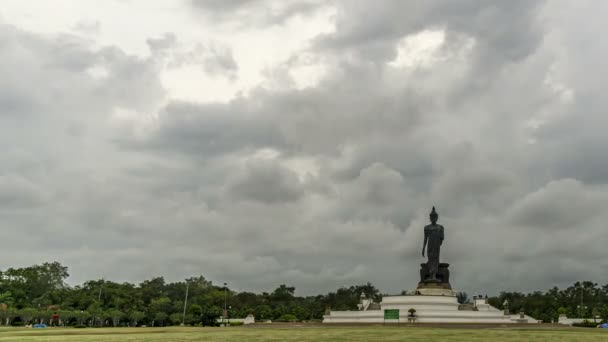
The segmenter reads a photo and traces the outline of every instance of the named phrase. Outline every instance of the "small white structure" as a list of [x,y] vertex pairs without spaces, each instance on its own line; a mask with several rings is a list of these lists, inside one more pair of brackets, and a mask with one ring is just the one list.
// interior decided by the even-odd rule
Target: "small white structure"
[[217,319],[217,323],[222,323],[226,322],[229,324],[237,323],[241,323],[241,322],[245,325],[251,324],[255,323],[255,319],[253,315],[251,314],[250,314],[244,318],[235,318],[225,319],[225,320],[221,317]]
[[[408,319],[410,308],[415,310],[414,322],[427,323],[500,323],[508,324],[517,323],[539,323],[541,322],[526,315],[505,315],[503,311],[493,307],[483,298],[475,299],[473,305],[465,306],[459,304],[453,290],[444,290],[443,294],[420,294],[393,296],[385,296],[380,304],[373,305],[370,299],[363,299],[359,305],[359,311],[330,311],[329,314],[323,316],[323,323],[407,323]],[[385,310],[395,310],[399,310],[399,320],[385,320]]]
[[[569,318],[565,315],[559,315],[558,319],[558,323],[561,324],[566,325],[570,325],[570,326],[576,323],[581,323],[584,321],[588,321],[592,322],[595,320],[592,318]],[[601,318],[597,317],[595,321],[599,323],[596,324],[601,324],[598,322],[601,322]]]

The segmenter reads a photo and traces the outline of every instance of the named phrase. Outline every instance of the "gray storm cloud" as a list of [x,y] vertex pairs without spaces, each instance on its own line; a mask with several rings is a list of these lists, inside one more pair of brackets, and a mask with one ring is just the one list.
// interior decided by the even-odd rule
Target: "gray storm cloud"
[[[320,6],[333,6],[335,30],[317,35],[282,68],[297,68],[298,56],[308,56],[325,67],[317,84],[296,88],[289,79],[271,79],[278,87],[259,86],[229,101],[207,103],[168,98],[160,78],[159,57],[167,58],[181,38],[176,34],[141,38],[151,49],[150,57],[133,56],[116,46],[98,46],[76,36],[36,34],[7,23],[0,25],[0,140],[6,148],[0,154],[0,215],[7,244],[0,251],[1,268],[58,259],[70,267],[75,282],[98,277],[135,281],[161,274],[175,280],[199,273],[215,281],[227,281],[242,290],[267,291],[284,282],[297,287],[299,293],[318,293],[346,285],[370,281],[389,294],[414,287],[417,281],[423,227],[434,204],[446,229],[445,260],[451,264],[455,288],[471,292],[544,289],[584,278],[606,283],[605,223],[608,195],[605,148],[607,144],[603,64],[608,48],[596,33],[604,29],[605,6],[596,3],[536,2],[427,1],[419,4],[400,1],[370,1],[302,2],[279,6],[267,1],[196,1],[186,4],[221,25],[229,13],[251,13],[256,27],[283,25],[294,16],[306,17]],[[397,58],[402,40],[430,31],[442,33],[431,64],[408,66],[393,63]],[[238,76],[241,62],[227,47],[188,63],[200,63],[207,72]],[[117,112],[150,117],[150,129],[139,135],[111,123]],[[247,32],[249,25],[236,25],[236,32]],[[588,267],[590,260],[599,261],[594,270]]]

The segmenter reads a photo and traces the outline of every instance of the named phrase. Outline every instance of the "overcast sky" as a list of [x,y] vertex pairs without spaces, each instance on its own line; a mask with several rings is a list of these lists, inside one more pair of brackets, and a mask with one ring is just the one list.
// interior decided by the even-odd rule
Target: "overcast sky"
[[387,294],[416,288],[423,232],[434,204],[446,229],[441,261],[450,263],[452,287],[469,292],[494,294],[501,290],[542,290],[584,279],[608,283],[608,152],[607,42],[606,34],[607,1],[357,1],[207,0],[195,1],[103,0],[41,1],[1,0],[0,15],[0,269],[57,260],[69,267],[71,285],[97,278],[136,282],[162,275],[170,282],[201,274],[217,283],[227,282],[237,290],[270,291],[283,282],[296,287],[297,294],[314,294],[371,281]]

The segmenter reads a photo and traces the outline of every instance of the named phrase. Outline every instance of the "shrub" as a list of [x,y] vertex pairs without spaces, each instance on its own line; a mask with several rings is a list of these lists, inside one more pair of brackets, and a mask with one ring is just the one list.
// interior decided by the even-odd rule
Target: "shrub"
[[275,321],[282,322],[293,322],[297,321],[297,317],[293,315],[289,314],[285,314],[281,316]]
[[240,321],[236,322],[230,322],[230,326],[243,326],[244,324],[244,322]]
[[596,328],[599,323],[594,323],[593,321],[585,320],[579,323],[573,323],[573,326],[580,327],[592,328]]

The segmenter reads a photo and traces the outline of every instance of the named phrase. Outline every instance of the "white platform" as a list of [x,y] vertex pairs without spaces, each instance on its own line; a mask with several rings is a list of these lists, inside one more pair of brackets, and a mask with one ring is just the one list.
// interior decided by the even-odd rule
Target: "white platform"
[[[477,299],[475,303],[476,311],[466,310],[459,310],[459,304],[455,295],[405,295],[401,296],[388,296],[384,297],[379,310],[370,309],[370,300],[362,301],[359,311],[330,311],[329,315],[323,315],[323,323],[399,323],[408,322],[408,309],[416,309],[416,317],[415,322],[422,323],[536,323],[540,322],[526,315],[523,319],[518,315],[504,315],[503,311],[497,309],[489,305],[485,299]],[[385,309],[398,309],[400,313],[400,320],[384,320],[384,313]]]
[[569,318],[565,315],[560,315],[558,318],[558,323],[561,324],[568,325],[572,325],[576,323],[581,323],[585,321],[596,322],[600,322],[602,321],[600,317],[596,317],[596,319],[590,318]]

